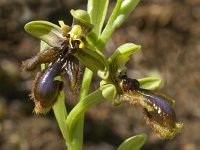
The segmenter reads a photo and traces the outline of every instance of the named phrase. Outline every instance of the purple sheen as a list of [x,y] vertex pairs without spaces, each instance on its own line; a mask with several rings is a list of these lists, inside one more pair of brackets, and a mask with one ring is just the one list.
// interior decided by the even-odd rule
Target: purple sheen
[[171,127],[174,127],[176,120],[176,116],[174,111],[167,101],[164,98],[152,93],[148,91],[141,91],[140,93],[145,96],[147,101],[145,102],[149,105],[154,108],[155,111],[153,112],[148,112],[154,120],[163,125]]
[[60,81],[55,81],[54,78],[60,74],[63,70],[63,65],[66,61],[66,59],[62,58],[63,59],[58,58],[55,62],[50,65],[49,66],[42,75],[39,79],[36,89],[36,91],[35,95],[36,99],[41,101],[41,102],[45,104],[43,105],[47,105],[53,102],[50,101],[55,101],[62,87],[62,82]]

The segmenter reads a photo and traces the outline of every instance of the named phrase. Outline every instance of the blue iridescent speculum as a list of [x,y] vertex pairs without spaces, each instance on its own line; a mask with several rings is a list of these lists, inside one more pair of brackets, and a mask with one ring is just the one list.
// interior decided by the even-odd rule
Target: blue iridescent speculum
[[142,89],[140,88],[139,83],[136,79],[131,79],[126,76],[124,76],[121,82],[122,93],[120,97],[121,100],[125,102],[129,102],[131,104],[135,104],[143,107],[144,108],[144,112],[146,123],[150,125],[155,132],[161,137],[170,139],[174,137],[181,130],[182,126],[182,124],[177,122],[176,117],[176,115],[172,107],[173,107],[174,101],[170,99],[166,96],[160,93],[148,90]]
[[[81,67],[80,63],[86,66],[100,77],[104,79],[108,77],[109,74],[108,69],[109,68],[108,63],[106,57],[95,48],[90,46],[86,39],[87,34],[92,30],[93,26],[90,22],[90,18],[87,12],[82,10],[72,10],[71,13],[73,17],[73,22],[72,27],[65,25],[63,21],[59,21],[60,27],[47,21],[34,21],[30,22],[25,25],[25,30],[32,35],[40,39],[44,45],[46,44],[45,48],[42,48],[42,51],[32,58],[27,60],[22,63],[23,70],[28,71],[33,71],[38,65],[42,64],[46,65],[45,66],[44,70],[37,75],[33,84],[33,88],[31,96],[34,101],[36,105],[35,110],[36,113],[44,113],[48,111],[56,101],[60,91],[61,91],[60,84],[61,81],[55,81],[55,77],[63,75],[67,75],[69,83],[69,89],[73,94],[77,92],[77,88],[79,79],[82,72],[80,71]],[[58,62],[59,58],[61,59],[65,59],[64,62]],[[52,92],[56,92],[53,95]],[[53,66],[57,65],[57,67]]]
[[63,83],[62,81],[54,80],[54,78],[64,71],[63,65],[64,67],[66,60],[66,58],[58,58],[57,60],[48,66],[48,67],[43,73],[39,72],[35,79],[32,91],[32,98],[34,101],[36,106],[34,111],[37,113],[48,112],[51,107],[56,101],[60,91],[62,90]]
[[22,63],[23,70],[27,71],[31,71],[35,69],[39,64],[45,63],[45,69],[37,74],[34,82],[33,83],[33,87],[31,97],[35,103],[35,110],[34,108],[35,113],[44,113],[48,112],[57,100],[59,94],[62,89],[63,85],[62,81],[55,80],[55,78],[63,73],[67,74],[69,81],[70,89],[72,93],[75,90],[77,85],[76,83],[78,79],[77,79],[79,72],[79,61],[72,55],[80,48],[84,47],[83,37],[84,39],[82,28],[80,25],[73,25],[72,28],[66,25],[62,22],[58,22],[61,24],[61,29],[63,37],[57,41],[62,41],[60,46],[56,45],[56,47],[50,47],[40,52],[32,58],[27,60]]

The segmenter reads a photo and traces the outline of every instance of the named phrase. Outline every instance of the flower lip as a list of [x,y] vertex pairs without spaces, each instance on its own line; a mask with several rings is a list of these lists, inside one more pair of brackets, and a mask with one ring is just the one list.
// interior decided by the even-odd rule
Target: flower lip
[[176,115],[172,107],[174,103],[174,101],[170,99],[166,96],[163,94],[156,92],[140,88],[139,82],[135,79],[128,78],[125,74],[121,80],[122,80],[120,84],[121,86],[122,92],[120,98],[121,100],[125,102],[129,102],[131,104],[135,104],[143,107],[144,109],[144,113],[145,119],[147,124],[151,126],[154,131],[160,136],[166,138],[172,138],[181,130],[182,126],[182,124],[177,122],[176,117]]
[[54,80],[54,78],[64,71],[63,66],[65,64],[66,60],[66,58],[62,58],[61,56],[59,57],[58,57],[56,61],[50,64],[46,70],[42,73],[40,73],[36,76],[36,80],[34,81],[32,93],[32,97],[34,100],[35,101],[40,101],[41,103],[44,107],[48,107],[52,105],[56,100],[60,90],[62,89],[61,87],[62,82],[60,81]]
[[154,111],[148,111],[147,109],[146,113],[148,113],[147,117],[148,116],[155,121],[161,125],[168,128],[173,128],[175,125],[176,120],[176,116],[174,111],[170,105],[161,97],[157,96],[156,94],[146,90],[141,90],[140,93],[146,97],[146,101],[147,105],[151,106],[152,107]]

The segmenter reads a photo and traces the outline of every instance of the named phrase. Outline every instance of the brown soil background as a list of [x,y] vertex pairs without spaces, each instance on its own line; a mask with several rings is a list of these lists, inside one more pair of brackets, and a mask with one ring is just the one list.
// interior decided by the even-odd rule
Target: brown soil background
[[[185,124],[181,134],[176,137],[172,140],[165,140],[158,138],[155,134],[145,123],[141,108],[134,107],[127,105],[115,108],[108,102],[102,103],[88,111],[85,119],[84,150],[114,150],[125,138],[141,133],[148,133],[148,140],[142,150],[200,150],[200,134],[199,130],[200,126],[200,65],[200,0],[143,0],[129,17],[122,27],[116,31],[106,47],[106,52],[108,56],[120,45],[127,42],[132,42],[142,45],[142,49],[134,55],[128,64],[130,77],[139,78],[144,77],[157,71],[160,73],[165,83],[161,91],[169,95],[176,100],[175,110],[179,120]],[[32,113],[33,105],[28,96],[31,89],[31,83],[35,74],[21,72],[20,67],[21,61],[31,57],[39,51],[39,41],[26,33],[23,29],[24,24],[31,20],[46,20],[57,23],[58,18],[64,20],[67,24],[71,24],[70,9],[86,8],[86,1],[48,0],[9,0],[11,1],[1,0],[0,3],[0,150],[62,150],[66,149],[52,112],[45,116],[36,116]],[[69,100],[66,102],[69,109],[73,107],[75,101]],[[94,78],[93,88],[98,88],[98,79]]]

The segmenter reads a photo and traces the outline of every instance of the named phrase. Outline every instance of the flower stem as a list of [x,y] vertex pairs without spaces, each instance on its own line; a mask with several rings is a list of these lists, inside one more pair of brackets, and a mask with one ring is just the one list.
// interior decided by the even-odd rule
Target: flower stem
[[87,96],[89,89],[93,74],[93,72],[87,68],[86,67],[84,74],[81,87],[79,96],[78,101],[80,101],[85,97]]
[[[77,118],[77,122],[75,126],[74,127],[74,133],[73,140],[69,143],[72,143],[67,147],[69,148],[70,146],[72,150],[77,150],[82,149],[83,142],[83,138],[84,122],[84,114],[83,112],[80,116],[79,114],[79,118]],[[92,78],[93,72],[87,68],[86,67],[84,74],[81,87],[78,99],[79,104],[86,96],[87,96],[90,85]],[[74,114],[72,114],[71,115],[72,111],[71,113],[70,111],[70,116]],[[68,126],[69,128],[69,125]]]
[[72,138],[70,137],[74,135],[73,134],[75,130],[74,128],[77,124],[77,122],[80,118],[85,112],[87,110],[91,107],[104,100],[103,96],[102,95],[102,91],[99,89],[86,96],[83,100],[82,100],[74,107],[70,113],[67,118],[67,123],[70,133],[72,133],[72,135],[69,137]]
[[66,144],[67,146],[67,141],[69,141],[69,133],[66,123],[67,113],[64,101],[65,98],[63,90],[60,94],[56,103],[53,107],[53,111],[57,121],[62,134]]

